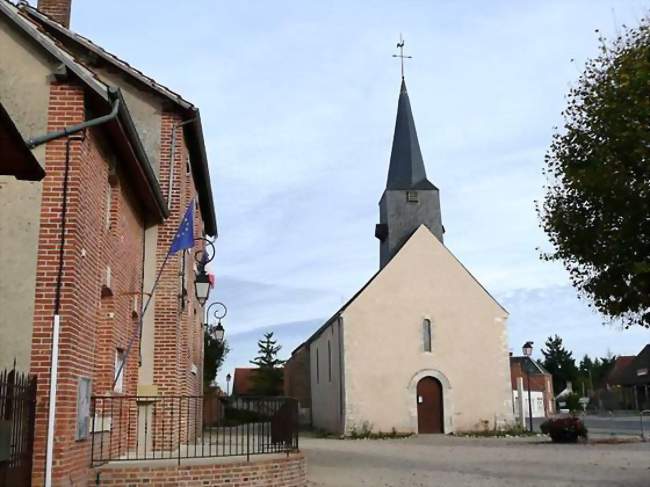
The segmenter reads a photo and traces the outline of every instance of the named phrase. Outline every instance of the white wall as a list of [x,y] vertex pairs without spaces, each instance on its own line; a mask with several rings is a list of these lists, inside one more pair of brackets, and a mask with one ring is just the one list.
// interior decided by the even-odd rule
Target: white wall
[[[492,427],[513,421],[512,400],[506,327],[507,314],[455,258],[425,227],[421,226],[400,251],[356,299],[343,311],[345,352],[345,431],[369,421],[376,431],[417,431],[417,409],[415,389],[419,379],[428,375],[438,378],[443,387],[444,413],[444,432],[481,429],[486,423]],[[432,321],[432,352],[423,351],[422,326],[424,318]]]
[[[531,391],[532,413],[533,418],[541,418],[546,416],[544,406],[544,401],[543,392],[539,391]],[[520,417],[519,404],[518,400],[519,396],[518,391],[514,389],[513,393],[514,407],[514,413],[516,417]],[[528,391],[524,390],[523,394],[524,402],[524,417],[529,418],[529,410]]]
[[[40,226],[41,182],[20,181],[8,176],[0,176],[0,338],[0,369],[12,366],[15,357],[17,368],[26,372],[30,366],[38,241]],[[0,20],[0,100],[23,137],[30,138],[46,133],[50,87],[48,77],[56,66],[35,45],[4,20]],[[40,163],[45,168],[45,145],[32,151]]]

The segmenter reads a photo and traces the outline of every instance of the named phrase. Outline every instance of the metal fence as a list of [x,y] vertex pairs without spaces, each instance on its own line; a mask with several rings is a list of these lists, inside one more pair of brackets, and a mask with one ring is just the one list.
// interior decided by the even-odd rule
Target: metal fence
[[27,486],[31,485],[32,460],[34,433],[36,394],[36,378],[19,372],[15,370],[0,371],[0,487]]
[[298,404],[296,399],[281,397],[229,397],[207,396],[94,396],[91,403],[92,466],[112,461],[176,459],[180,463],[181,459],[216,457],[245,456],[290,452],[298,449]]

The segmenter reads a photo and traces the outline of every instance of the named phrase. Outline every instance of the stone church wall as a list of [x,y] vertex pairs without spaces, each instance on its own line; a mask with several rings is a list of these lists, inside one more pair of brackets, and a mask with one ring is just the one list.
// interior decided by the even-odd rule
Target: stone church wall
[[[442,384],[444,432],[475,430],[512,421],[512,400],[506,327],[507,313],[468,272],[461,263],[422,225],[395,257],[355,300],[343,311],[345,354],[345,424],[346,432],[367,422],[375,431],[418,431],[416,387],[421,377],[432,376]],[[424,352],[422,326],[425,319],[431,320],[432,329],[432,352]]]

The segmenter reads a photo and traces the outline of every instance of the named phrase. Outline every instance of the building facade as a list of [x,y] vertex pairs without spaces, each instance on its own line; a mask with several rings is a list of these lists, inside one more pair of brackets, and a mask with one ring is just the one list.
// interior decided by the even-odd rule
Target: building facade
[[363,287],[295,352],[285,368],[293,375],[301,375],[298,359],[307,357],[312,423],[317,428],[344,434],[361,429],[424,433],[450,433],[500,427],[512,421],[512,395],[510,385],[506,325],[508,313],[481,285],[443,243],[443,228],[438,188],[427,179],[405,83],[402,78],[387,184],[380,202],[380,223],[376,226],[375,235],[380,241],[380,269]]
[[[33,478],[35,485],[42,485],[45,473],[50,405],[50,377],[54,323],[58,319],[59,337],[52,480],[54,485],[86,485],[92,441],[101,432],[91,431],[89,396],[121,397],[131,395],[202,394],[203,310],[194,295],[195,254],[202,246],[167,257],[172,239],[189,204],[194,205],[194,236],[216,237],[216,223],[199,110],[195,106],[70,29],[70,0],[40,0],[37,8],[0,1],[0,101],[46,174],[42,181],[23,181],[0,175],[0,224],[4,250],[0,256],[0,304],[4,310],[0,320],[0,368],[15,365],[38,376]],[[84,129],[42,141],[42,136],[100,119]],[[166,264],[153,294],[154,281],[165,260]],[[115,375],[123,365],[124,374]]]
[[[516,417],[521,417],[521,411],[519,411],[518,382],[522,381],[524,417],[528,418],[532,409],[532,417],[547,417],[556,413],[555,398],[553,387],[552,375],[543,367],[538,363],[528,357],[520,357],[510,356],[510,366],[513,397],[513,412]],[[530,390],[531,408],[529,406],[528,391]]]

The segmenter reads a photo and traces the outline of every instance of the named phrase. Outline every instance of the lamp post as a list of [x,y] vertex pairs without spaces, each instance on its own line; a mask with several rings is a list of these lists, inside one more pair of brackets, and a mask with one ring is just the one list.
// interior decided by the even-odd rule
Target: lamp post
[[212,283],[209,275],[206,271],[206,265],[214,259],[215,253],[214,243],[205,238],[201,237],[194,240],[197,241],[202,241],[212,250],[211,254],[204,249],[197,251],[194,255],[198,267],[195,278],[195,293],[197,300],[201,306],[204,306],[208,299]]
[[[208,332],[212,337],[222,343],[225,334],[225,330],[221,323],[221,319],[225,317],[227,313],[227,308],[222,302],[214,302],[207,306],[204,326]],[[212,315],[217,319],[217,324],[212,326],[209,322],[211,310],[216,307]]]
[[533,341],[527,341],[522,347],[524,358],[525,356],[524,362],[526,371],[527,379],[528,398],[529,418],[529,429],[532,433],[533,429],[532,408],[531,392],[530,385],[530,373],[528,365],[528,361],[529,361],[533,351]]
[[229,396],[230,394],[230,387],[231,375],[229,372],[226,376],[227,392],[227,394],[225,395]]

